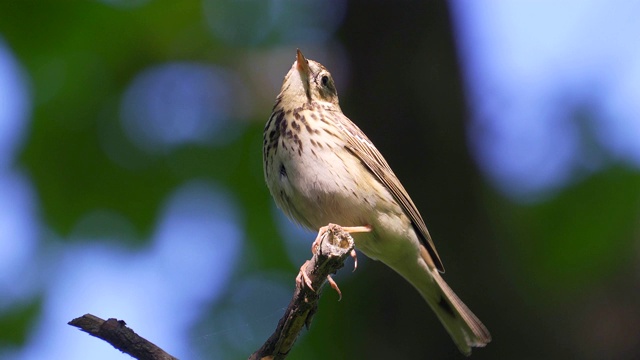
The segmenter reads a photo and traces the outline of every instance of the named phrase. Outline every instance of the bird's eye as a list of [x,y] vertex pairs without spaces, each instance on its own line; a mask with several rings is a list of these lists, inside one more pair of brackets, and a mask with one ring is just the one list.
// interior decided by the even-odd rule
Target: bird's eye
[[321,80],[321,81],[323,85],[323,86],[327,86],[327,85],[329,81],[329,77],[325,75],[324,75]]

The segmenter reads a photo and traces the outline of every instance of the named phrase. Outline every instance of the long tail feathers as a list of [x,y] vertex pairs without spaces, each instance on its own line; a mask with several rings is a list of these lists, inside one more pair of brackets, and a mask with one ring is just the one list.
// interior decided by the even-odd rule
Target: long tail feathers
[[491,341],[491,336],[488,330],[481,322],[458,297],[443,279],[426,249],[421,245],[420,256],[416,261],[398,261],[386,263],[415,287],[437,316],[462,354],[470,356],[472,347],[483,347]]
[[491,341],[491,336],[489,332],[481,322],[458,297],[447,284],[435,268],[431,271],[434,280],[441,290],[441,294],[440,299],[436,302],[430,297],[423,295],[445,327],[461,352],[467,356],[471,354],[471,347],[483,347]]

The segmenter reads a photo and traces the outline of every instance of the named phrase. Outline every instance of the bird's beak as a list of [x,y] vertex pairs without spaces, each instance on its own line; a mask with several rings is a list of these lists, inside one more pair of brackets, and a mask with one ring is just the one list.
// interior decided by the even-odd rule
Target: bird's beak
[[307,60],[299,49],[297,49],[297,56],[296,60],[297,66],[298,71],[304,74],[303,78],[307,78],[309,74],[309,67],[308,60]]

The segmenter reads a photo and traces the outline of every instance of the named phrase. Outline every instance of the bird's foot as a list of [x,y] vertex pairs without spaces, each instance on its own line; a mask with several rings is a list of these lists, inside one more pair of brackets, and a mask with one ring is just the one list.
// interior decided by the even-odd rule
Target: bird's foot
[[323,234],[328,230],[329,230],[332,224],[328,224],[330,225],[320,227],[317,236],[313,242],[311,248],[312,254],[316,254],[317,249],[321,243]]
[[[316,237],[312,244],[311,250],[313,254],[315,254],[322,240],[325,233],[332,230],[337,225],[333,224],[329,224],[320,228]],[[312,286],[312,282],[305,272],[304,270],[306,263],[301,268],[298,275],[296,278],[296,283],[301,284],[304,280],[304,282],[308,288],[315,292]],[[368,232],[372,231],[372,227],[369,225],[362,226],[342,227],[341,228],[344,232],[351,233]],[[341,301],[342,294],[335,280],[330,276],[327,276],[327,280],[332,288],[337,292]],[[354,260],[354,272],[357,268],[357,254],[355,250],[351,250],[350,255]]]
[[[330,225],[320,227],[317,235],[315,239],[312,244],[311,250],[313,254],[315,254],[325,232],[329,231],[337,225],[334,224],[328,224]],[[340,227],[344,232],[351,233],[368,232],[372,231],[372,228],[369,224],[364,226]],[[355,258],[354,252],[350,255]]]
[[305,271],[306,264],[310,261],[306,261],[300,268],[299,272],[296,278],[296,284],[301,285],[303,281],[305,285],[315,293],[315,289],[313,288],[311,279],[308,276]]

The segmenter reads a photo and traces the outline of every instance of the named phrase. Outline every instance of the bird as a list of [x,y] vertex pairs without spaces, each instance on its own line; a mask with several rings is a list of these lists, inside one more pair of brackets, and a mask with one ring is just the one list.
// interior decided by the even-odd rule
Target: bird
[[329,71],[320,63],[307,59],[298,48],[294,63],[286,75],[263,133],[263,165],[266,184],[278,207],[291,219],[307,229],[315,230],[332,223],[361,230],[353,235],[356,248],[370,258],[381,261],[413,285],[435,313],[462,354],[470,356],[472,347],[483,347],[491,341],[491,335],[482,323],[458,297],[443,279],[444,267],[422,217],[417,208],[383,156],[365,134],[341,110],[335,83]]

